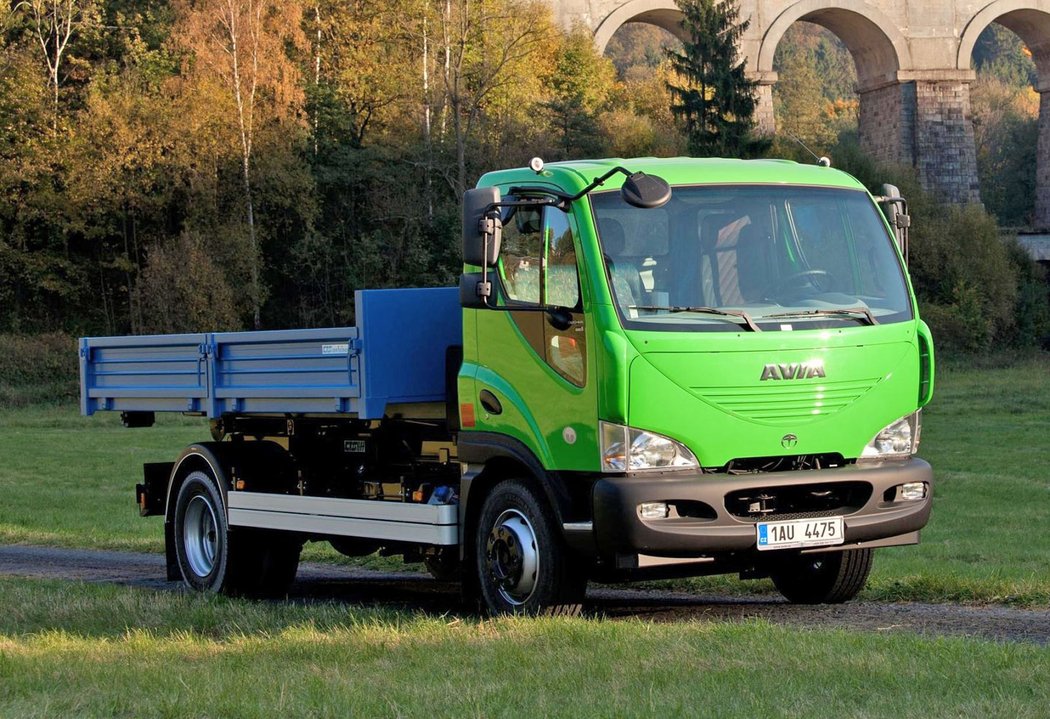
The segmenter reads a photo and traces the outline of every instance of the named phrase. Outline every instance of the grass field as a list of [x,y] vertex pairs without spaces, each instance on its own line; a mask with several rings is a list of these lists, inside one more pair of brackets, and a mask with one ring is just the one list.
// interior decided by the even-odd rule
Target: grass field
[[640,621],[505,619],[483,622],[334,605],[265,604],[116,587],[22,580],[0,581],[0,717],[215,717],[328,716],[526,717],[530,716],[905,717],[1043,717],[1050,702],[1050,651],[1034,646],[882,634],[794,630],[761,622],[656,624]]
[[[1042,531],[1050,522],[1050,357],[1042,356],[1004,367],[940,367],[935,402],[925,412],[921,452],[935,467],[936,486],[933,517],[920,546],[880,550],[866,596],[872,598],[1007,603],[1050,607],[1050,533]],[[126,430],[112,413],[82,419],[73,407],[34,407],[0,413],[0,517],[0,542],[161,551],[162,531],[160,518],[141,519],[133,502],[133,486],[140,479],[142,462],[172,460],[184,445],[207,437],[206,422],[193,418],[158,416],[158,427]],[[725,592],[769,591],[768,582],[742,583],[732,577],[689,581],[686,586]],[[306,553],[309,559],[333,559],[338,556],[316,544]]]

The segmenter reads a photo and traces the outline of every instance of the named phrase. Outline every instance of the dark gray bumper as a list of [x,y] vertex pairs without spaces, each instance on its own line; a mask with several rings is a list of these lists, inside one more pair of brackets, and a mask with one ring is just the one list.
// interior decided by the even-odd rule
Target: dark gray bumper
[[[862,506],[843,511],[845,544],[827,549],[846,548],[862,543],[877,543],[882,546],[915,543],[915,533],[928,522],[932,500],[932,469],[926,461],[917,458],[907,461],[819,470],[749,474],[732,476],[705,474],[641,475],[603,478],[596,482],[593,492],[593,535],[600,555],[624,553],[683,557],[743,552],[756,549],[756,518],[737,517],[727,509],[726,495],[750,488],[796,488],[843,483],[865,483],[871,487],[870,496]],[[642,519],[637,506],[644,502],[665,502],[672,505],[691,506],[705,505],[712,510],[707,517],[671,516],[659,519]],[[919,500],[897,500],[893,489],[906,482],[926,482],[929,486],[926,497]],[[783,518],[772,514],[760,519],[774,521]]]

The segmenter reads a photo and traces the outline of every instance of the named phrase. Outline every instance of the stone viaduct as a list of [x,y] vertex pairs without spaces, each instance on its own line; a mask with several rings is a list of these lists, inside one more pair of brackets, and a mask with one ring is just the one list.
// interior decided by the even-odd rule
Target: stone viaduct
[[[835,33],[850,50],[856,65],[860,103],[860,139],[865,149],[878,158],[916,166],[922,183],[954,202],[979,202],[973,129],[970,116],[969,85],[975,78],[970,59],[978,36],[993,21],[1015,32],[1032,52],[1037,67],[1040,107],[1035,225],[1050,228],[1050,0],[739,0],[740,16],[751,21],[740,47],[750,75],[759,81],[759,127],[768,132],[775,130],[772,107],[772,87],[778,78],[772,66],[775,51],[786,30],[795,22],[808,20]],[[602,51],[616,30],[626,22],[643,22],[659,26],[681,37],[680,13],[673,0],[551,0],[557,19],[566,26],[581,22],[594,32],[596,45]]]

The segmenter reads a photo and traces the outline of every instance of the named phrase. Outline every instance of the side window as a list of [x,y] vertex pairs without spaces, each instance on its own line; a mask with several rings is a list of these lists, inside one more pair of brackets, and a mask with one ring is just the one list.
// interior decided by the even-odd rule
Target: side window
[[502,285],[508,299],[521,302],[540,303],[541,276],[541,264],[543,259],[544,243],[541,208],[528,208],[518,207],[504,222],[502,245],[499,264],[499,268]]
[[546,303],[575,309],[579,303],[579,285],[576,256],[572,234],[566,214],[558,210],[550,210],[547,214],[546,230],[547,244]]
[[[549,209],[546,214],[544,227],[547,249],[545,300],[547,304],[578,310],[580,306],[580,289],[574,241],[567,214],[557,209]],[[544,320],[544,360],[561,376],[577,386],[584,386],[586,381],[586,335],[583,317],[579,311],[573,311],[571,324],[566,330],[559,330]]]
[[[550,207],[517,207],[504,218],[499,273],[503,295],[513,318],[534,352],[565,380],[581,388],[586,382],[586,331],[581,305],[580,287],[574,239],[569,217],[564,211]],[[572,317],[571,325],[565,330],[556,329],[545,312],[525,307],[515,308],[516,303],[538,305],[551,305],[569,309]]]

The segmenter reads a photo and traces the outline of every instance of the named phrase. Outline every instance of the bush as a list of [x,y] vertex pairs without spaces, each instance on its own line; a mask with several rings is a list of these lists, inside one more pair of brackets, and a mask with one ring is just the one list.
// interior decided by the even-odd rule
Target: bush
[[79,377],[79,363],[76,339],[64,334],[52,333],[32,336],[0,335],[0,346],[3,350],[0,360],[0,408],[11,408],[40,403],[74,402],[78,395]]
[[994,345],[1008,344],[1016,339],[1016,314],[1018,279],[1015,265],[1010,262],[1007,250],[1000,238],[994,218],[978,206],[938,208],[931,217],[915,218],[911,249],[911,274],[920,301],[952,308],[955,315],[967,325],[968,338],[961,349],[970,352],[984,352]]
[[1013,237],[1004,242],[1009,262],[1013,265],[1018,282],[1016,309],[1016,334],[1013,344],[1024,347],[1029,346],[1050,349],[1050,285],[1050,281],[1044,268],[1032,259],[1027,250]]
[[156,245],[150,251],[147,265],[139,281],[142,311],[142,332],[147,333],[167,333],[240,330],[234,295],[223,268],[214,261],[200,236],[185,233],[171,246]]

